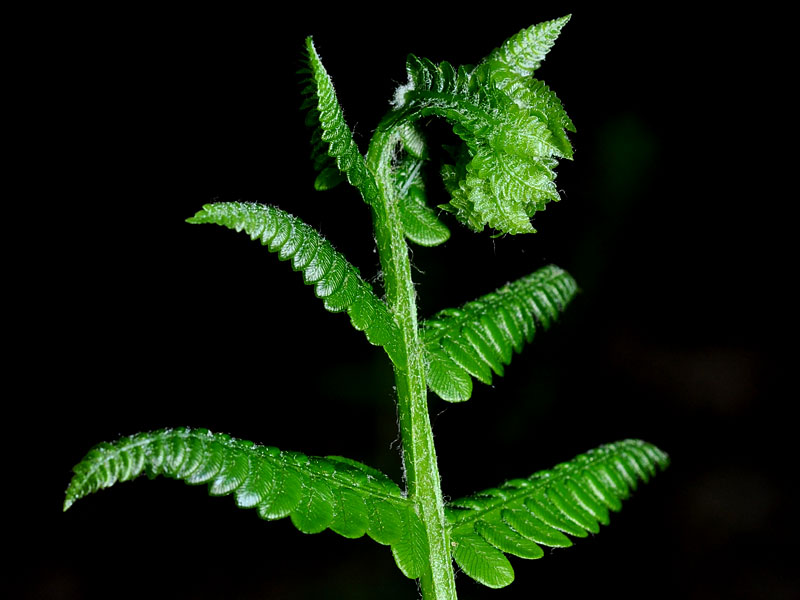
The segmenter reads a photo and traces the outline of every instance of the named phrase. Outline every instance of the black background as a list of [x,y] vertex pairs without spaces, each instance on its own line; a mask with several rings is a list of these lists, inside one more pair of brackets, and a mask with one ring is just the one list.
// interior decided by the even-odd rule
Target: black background
[[497,592],[458,576],[460,598],[612,595],[617,598],[791,598],[800,590],[795,563],[791,446],[795,428],[785,408],[794,398],[779,376],[788,368],[789,300],[783,208],[789,197],[776,185],[785,114],[780,109],[778,14],[699,13],[688,6],[630,12],[551,5],[473,16],[429,6],[402,15],[370,15],[290,6],[283,15],[232,10],[137,10],[19,16],[19,43],[12,54],[14,155],[7,162],[15,194],[9,199],[7,269],[10,279],[7,449],[12,598],[412,598],[416,590],[395,568],[389,551],[368,540],[345,540],[330,532],[304,537],[287,520],[264,524],[254,513],[169,480],[135,481],[87,498],[62,515],[61,502],[73,467],[94,443],[143,430],[188,424],[308,454],[349,456],[402,478],[389,362],[340,316],[327,314],[297,274],[243,235],[183,221],[210,200],[251,200],[275,204],[313,224],[371,280],[379,274],[368,210],[351,188],[315,193],[297,74],[305,35],[312,34],[362,150],[404,74],[406,52],[459,64],[475,62],[520,28],[573,11],[573,18],[538,73],[557,93],[577,126],[575,159],[558,167],[563,200],[535,217],[536,235],[493,239],[450,222],[452,239],[439,249],[413,248],[421,317],[474,298],[552,261],[573,273],[583,290],[555,328],[537,339],[491,387],[479,385],[464,406],[430,399],[444,492],[452,498],[542,469],[606,442],[629,437],[646,438],[671,454],[673,466],[639,492],[600,534],[532,562],[512,559],[518,580]]

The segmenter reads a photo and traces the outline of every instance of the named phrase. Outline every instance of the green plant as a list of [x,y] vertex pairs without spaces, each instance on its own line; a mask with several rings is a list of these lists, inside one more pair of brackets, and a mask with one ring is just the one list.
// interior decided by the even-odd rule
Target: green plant
[[[378,297],[360,272],[313,229],[277,207],[245,203],[217,203],[207,205],[188,222],[217,224],[249,234],[298,270],[330,312],[347,312],[353,326],[387,354],[394,367],[405,478],[404,490],[380,472],[345,457],[311,457],[196,429],[174,429],[138,434],[94,447],[77,467],[66,496],[65,509],[87,494],[140,475],[173,477],[191,484],[208,483],[211,495],[232,494],[240,507],[255,508],[263,519],[289,518],[300,531],[313,534],[329,528],[344,537],[367,536],[391,548],[396,564],[408,578],[419,579],[423,598],[456,598],[453,561],[469,576],[490,587],[508,586],[515,576],[505,553],[532,559],[544,555],[540,546],[569,547],[571,538],[597,532],[633,489],[667,465],[667,455],[648,443],[632,439],[603,446],[555,467],[445,504],[443,500],[427,403],[428,389],[447,402],[468,401],[474,380],[489,384],[540,329],[547,329],[573,297],[578,286],[567,272],[550,265],[458,308],[444,310],[419,324],[407,241],[431,247],[446,242],[450,231],[427,201],[426,175],[441,156],[440,174],[451,199],[438,207],[476,232],[490,226],[498,235],[534,232],[530,217],[560,196],[554,184],[556,160],[573,156],[567,132],[575,129],[557,97],[545,84],[532,77],[567,21],[567,17],[523,29],[476,66],[455,66],[410,56],[407,63],[408,82],[398,88],[390,111],[377,127],[365,156],[361,154],[344,119],[330,79],[310,38],[307,42],[306,97],[309,124],[313,126],[317,190],[327,190],[345,181],[357,189],[372,212],[385,296]],[[432,149],[423,126],[434,117],[446,120],[459,142]]]

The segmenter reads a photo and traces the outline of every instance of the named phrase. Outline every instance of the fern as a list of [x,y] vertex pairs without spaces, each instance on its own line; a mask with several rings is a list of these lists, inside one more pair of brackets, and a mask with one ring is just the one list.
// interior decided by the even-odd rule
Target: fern
[[416,549],[415,540],[424,534],[412,505],[397,485],[380,472],[355,461],[340,457],[310,457],[300,453],[283,451],[199,429],[184,428],[136,434],[111,443],[98,444],[74,469],[75,474],[66,492],[65,510],[82,497],[117,483],[131,480],[145,474],[151,479],[162,476],[180,480],[192,485],[207,484],[210,496],[233,495],[238,507],[256,509],[261,519],[272,520],[289,517],[297,529],[306,534],[318,533],[328,528],[346,538],[357,538],[367,534],[378,543],[391,546],[399,567],[409,578],[418,578],[424,569],[424,559]]
[[505,88],[512,82],[523,80],[531,76],[538,69],[555,42],[564,26],[570,20],[571,14],[560,18],[534,25],[517,33],[489,55],[484,62],[488,64],[494,81],[498,87]]
[[[449,186],[452,200],[441,208],[454,213],[460,221],[479,232],[486,224],[500,232],[513,234],[534,232],[529,218],[552,200],[557,201],[561,198],[554,184],[556,157],[572,158],[572,151],[564,129],[575,130],[557,98],[546,86],[528,82],[523,84],[524,94],[508,82],[511,75],[520,76],[502,60],[490,58],[477,67],[455,67],[446,62],[437,65],[426,59],[420,59],[412,55],[407,61],[408,83],[398,89],[395,100],[397,110],[384,123],[385,128],[400,120],[414,122],[426,116],[441,116],[452,124],[454,132],[462,139],[469,161],[459,165],[447,165],[447,177],[458,182]],[[499,53],[502,59],[513,52]]]
[[[137,434],[94,447],[76,468],[64,502],[65,510],[88,494],[144,474],[208,485],[211,496],[232,495],[238,507],[254,509],[266,521],[288,517],[299,531],[312,534],[328,529],[347,538],[369,537],[390,548],[396,564],[407,577],[417,579],[424,599],[455,600],[456,594],[453,562],[470,577],[490,587],[508,586],[515,574],[506,554],[531,559],[543,557],[542,546],[563,547],[599,529],[633,489],[667,466],[667,455],[648,443],[632,440],[606,445],[553,468],[444,504],[428,407],[428,388],[445,401],[460,402],[472,396],[472,377],[488,385],[540,330],[549,328],[575,296],[578,285],[567,272],[551,264],[456,309],[444,309],[420,324],[407,242],[435,247],[449,240],[449,213],[472,230],[493,229],[499,234],[532,233],[531,216],[559,198],[554,171],[558,160],[573,158],[567,133],[576,131],[559,99],[546,84],[533,78],[569,16],[522,30],[473,67],[409,56],[406,67],[408,82],[397,89],[391,110],[377,127],[365,155],[360,152],[311,37],[306,40],[304,104],[312,133],[317,190],[326,190],[345,181],[357,189],[372,211],[384,289],[380,297],[347,259],[311,227],[276,206],[237,202],[209,204],[187,221],[196,224],[210,223],[245,232],[300,272],[330,313],[347,312],[352,326],[385,351],[394,366],[404,479],[402,489],[379,471],[343,457],[312,457],[197,429],[171,429]],[[444,164],[437,166],[450,201],[435,208],[429,204],[428,185],[436,170],[424,127],[433,118],[444,118],[460,141],[444,148]]]
[[427,382],[431,390],[446,401],[461,401],[469,399],[472,389],[471,375],[486,384],[492,383],[492,370],[501,377],[512,356],[512,351],[521,352],[524,342],[532,343],[537,326],[547,329],[574,296],[577,286],[571,276],[557,267],[549,266],[456,309],[445,309],[423,324],[423,336],[428,364]]
[[451,232],[427,204],[426,193],[422,172],[427,156],[425,149],[425,141],[419,129],[409,126],[399,128],[397,133],[406,155],[395,162],[394,173],[399,193],[398,206],[400,220],[406,239],[423,246],[436,246],[448,241]]
[[449,503],[446,510],[451,529],[454,559],[467,575],[492,588],[504,587],[514,580],[514,572],[504,553],[530,559],[541,558],[544,554],[538,544],[553,547],[568,547],[573,543],[565,534],[581,538],[600,531],[598,524],[609,525],[609,511],[621,510],[621,500],[628,498],[630,491],[636,489],[639,481],[648,481],[658,470],[668,467],[668,457],[656,447],[638,440],[626,440],[600,447],[547,471],[538,472],[525,479],[513,479],[501,485]]
[[307,84],[303,92],[306,98],[302,106],[308,109],[307,124],[315,129],[312,141],[316,168],[321,171],[315,182],[315,186],[319,191],[334,187],[346,177],[350,184],[359,189],[365,201],[370,205],[377,197],[377,191],[372,177],[346,123],[331,80],[320,59],[314,46],[312,38],[308,36],[306,40],[307,64],[300,72],[308,75]]
[[306,285],[314,285],[315,294],[323,300],[325,308],[331,312],[347,311],[354,327],[363,332],[371,343],[384,347],[393,362],[403,368],[405,359],[402,346],[399,342],[399,331],[384,302],[376,297],[369,284],[362,279],[357,268],[353,266],[309,225],[275,207],[250,203],[219,203],[207,205],[187,222],[195,224],[214,223],[239,231],[244,230],[253,239],[257,239],[272,252],[277,252],[280,260],[290,260],[294,270],[302,270]]

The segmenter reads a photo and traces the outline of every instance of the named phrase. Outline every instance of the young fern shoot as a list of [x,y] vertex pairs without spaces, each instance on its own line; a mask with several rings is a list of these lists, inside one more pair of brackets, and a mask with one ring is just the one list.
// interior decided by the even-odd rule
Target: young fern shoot
[[[445,504],[443,499],[427,402],[428,390],[451,403],[470,399],[474,380],[488,385],[535,336],[554,322],[576,294],[577,284],[569,274],[554,265],[546,266],[460,307],[443,310],[420,323],[407,243],[436,247],[449,239],[448,225],[439,217],[443,211],[476,232],[488,227],[498,234],[532,233],[531,217],[560,196],[554,183],[557,160],[573,158],[567,133],[575,129],[555,93],[534,76],[569,16],[521,30],[476,65],[455,66],[409,55],[407,63],[408,82],[397,89],[392,108],[379,124],[364,156],[346,123],[332,83],[310,37],[306,40],[305,102],[315,150],[316,190],[327,190],[346,181],[358,191],[372,213],[384,285],[382,298],[351,263],[314,229],[276,206],[237,202],[208,204],[188,222],[216,224],[248,234],[298,271],[329,312],[346,312],[352,325],[386,353],[394,368],[405,477],[403,488],[375,469],[344,457],[311,457],[199,429],[167,429],[134,435],[94,447],[77,467],[66,494],[65,510],[85,495],[146,473],[207,485],[211,495],[232,495],[240,508],[254,508],[263,520],[289,518],[301,532],[314,533],[329,529],[349,539],[365,535],[390,548],[398,567],[409,578],[418,579],[425,600],[455,600],[454,563],[471,578],[494,589],[511,584],[515,575],[506,554],[534,560],[543,556],[542,546],[565,547],[605,524],[640,481],[647,481],[669,462],[657,447],[635,439],[604,445],[554,467]],[[433,166],[423,125],[434,117],[446,120],[459,140],[457,147],[445,147],[440,173],[451,199],[436,209],[428,204],[423,173]]]

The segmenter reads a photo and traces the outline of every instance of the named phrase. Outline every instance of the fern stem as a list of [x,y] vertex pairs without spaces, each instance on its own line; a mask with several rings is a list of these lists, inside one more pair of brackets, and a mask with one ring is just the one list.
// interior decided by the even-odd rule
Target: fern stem
[[368,165],[375,176],[381,200],[373,205],[373,215],[378,249],[384,280],[387,302],[400,328],[408,359],[406,371],[395,366],[403,457],[408,496],[416,505],[427,535],[430,571],[419,577],[424,600],[456,600],[456,591],[440,479],[427,403],[424,355],[419,335],[415,290],[412,278],[409,255],[398,211],[399,193],[392,174],[391,162],[395,146],[400,138],[391,130],[379,130],[373,137],[367,157]]

